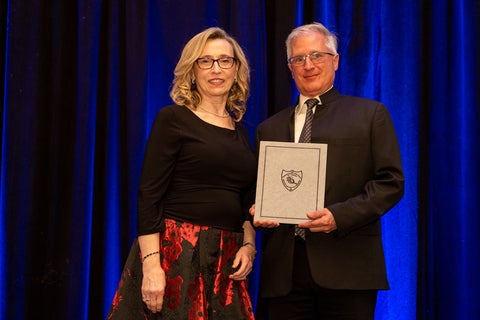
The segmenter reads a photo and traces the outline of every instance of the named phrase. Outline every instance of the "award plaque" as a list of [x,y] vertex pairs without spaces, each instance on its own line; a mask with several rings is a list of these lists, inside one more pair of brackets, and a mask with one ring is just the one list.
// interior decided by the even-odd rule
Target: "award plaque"
[[324,204],[327,150],[327,144],[262,141],[260,143],[254,220],[273,221],[290,224],[296,224],[308,221],[306,214],[323,208]]

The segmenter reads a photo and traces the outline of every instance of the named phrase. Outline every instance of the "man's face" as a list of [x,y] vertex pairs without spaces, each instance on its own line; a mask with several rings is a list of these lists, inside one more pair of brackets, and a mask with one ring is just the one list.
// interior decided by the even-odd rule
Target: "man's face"
[[[308,56],[304,63],[299,65],[288,64],[297,87],[301,94],[307,97],[312,97],[320,95],[329,89],[334,84],[335,71],[338,69],[339,55],[326,55],[319,61],[315,61],[315,65]],[[326,45],[326,37],[320,33],[314,32],[298,36],[291,43],[291,57],[303,56],[311,54],[315,52],[323,52],[334,53]]]

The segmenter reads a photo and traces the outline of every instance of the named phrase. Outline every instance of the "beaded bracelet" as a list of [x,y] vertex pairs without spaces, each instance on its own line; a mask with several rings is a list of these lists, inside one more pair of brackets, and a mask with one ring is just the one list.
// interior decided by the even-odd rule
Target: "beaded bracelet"
[[158,254],[161,252],[159,251],[154,251],[156,252],[152,252],[142,257],[141,261],[142,263],[146,260],[145,259],[153,255]]

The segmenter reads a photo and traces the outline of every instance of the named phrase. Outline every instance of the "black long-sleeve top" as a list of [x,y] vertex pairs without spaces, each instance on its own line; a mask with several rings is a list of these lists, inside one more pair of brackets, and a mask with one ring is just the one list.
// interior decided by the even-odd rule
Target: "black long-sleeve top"
[[162,218],[166,217],[201,225],[211,226],[233,231],[241,231],[243,222],[248,218],[248,209],[254,199],[247,199],[256,178],[256,160],[249,144],[247,130],[238,122],[234,130],[216,126],[203,121],[190,110],[183,106],[172,105],[160,109],[153,124],[146,147],[138,194],[138,221],[137,230],[138,236],[162,231]]

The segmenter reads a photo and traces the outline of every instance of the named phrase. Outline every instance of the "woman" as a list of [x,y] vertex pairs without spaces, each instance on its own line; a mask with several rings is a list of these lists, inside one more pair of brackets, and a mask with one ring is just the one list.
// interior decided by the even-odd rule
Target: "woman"
[[246,58],[237,42],[220,28],[210,28],[194,36],[185,46],[174,72],[173,86],[170,95],[175,104],[163,108],[158,112],[147,143],[138,194],[138,239],[132,248],[107,319],[254,319],[253,312],[247,289],[246,277],[251,272],[255,251],[255,233],[247,210],[253,200],[250,195],[256,176],[256,161],[249,144],[247,130],[239,123],[245,113],[249,87],[249,69]]

